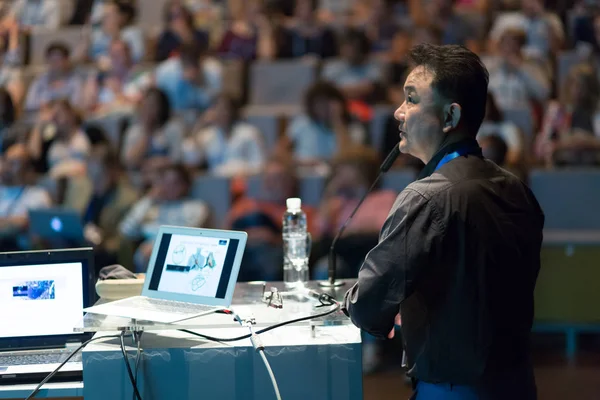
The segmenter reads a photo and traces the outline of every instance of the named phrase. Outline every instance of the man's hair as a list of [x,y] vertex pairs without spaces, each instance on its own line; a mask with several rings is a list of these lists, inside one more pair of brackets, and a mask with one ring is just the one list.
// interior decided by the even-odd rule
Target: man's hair
[[68,59],[70,56],[70,49],[68,45],[66,43],[62,42],[54,41],[56,42],[51,42],[46,49],[45,54],[46,58],[48,58],[52,53],[56,52],[60,53],[63,57]]
[[444,100],[458,103],[462,107],[461,121],[469,134],[475,137],[483,120],[485,115],[489,76],[488,71],[477,55],[463,46],[453,45],[441,45],[421,44],[416,46],[411,50],[410,57],[415,66],[422,66],[433,75],[432,88]]

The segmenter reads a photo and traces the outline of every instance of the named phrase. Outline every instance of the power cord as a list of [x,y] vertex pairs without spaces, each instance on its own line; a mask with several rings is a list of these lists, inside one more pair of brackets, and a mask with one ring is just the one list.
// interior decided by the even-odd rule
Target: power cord
[[[141,339],[142,331],[134,331],[132,337],[136,346],[137,350],[136,355],[134,373],[134,381],[135,385],[137,385],[138,379],[138,373],[139,365],[141,358]],[[136,398],[135,392],[133,392],[132,395],[132,400],[135,400]]]
[[112,335],[108,336],[104,336],[92,338],[88,340],[83,343],[68,356],[59,366],[41,381],[38,385],[25,400],[29,400],[34,398],[37,393],[41,390],[42,386],[48,382],[65,364],[71,360],[74,356],[91,342],[103,339],[110,338],[118,338],[118,335]]
[[122,331],[120,336],[120,346],[123,357],[129,377],[134,391],[134,395],[137,400],[142,400],[141,396],[138,389],[136,380],[132,371],[131,365],[128,360],[128,356],[125,347],[124,339],[125,337],[125,331]]
[[[325,312],[320,313],[285,321],[269,326],[255,332],[258,335],[283,326],[295,323],[323,317],[334,313],[340,310],[341,306],[332,296],[325,294],[320,294],[318,298],[320,305],[316,307],[322,307],[334,305],[336,306]],[[178,330],[207,340],[219,342],[230,342],[242,340],[250,338],[253,334],[240,335],[242,336],[227,338],[220,338],[207,335],[184,329]],[[234,314],[227,310],[226,314]]]

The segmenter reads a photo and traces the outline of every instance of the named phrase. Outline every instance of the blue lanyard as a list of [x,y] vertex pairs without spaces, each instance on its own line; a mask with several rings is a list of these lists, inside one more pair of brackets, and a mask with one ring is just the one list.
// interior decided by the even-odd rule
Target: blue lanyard
[[435,169],[436,171],[444,165],[449,162],[456,158],[460,157],[460,156],[468,154],[469,153],[465,151],[463,152],[459,150],[448,154],[442,158],[438,164]]

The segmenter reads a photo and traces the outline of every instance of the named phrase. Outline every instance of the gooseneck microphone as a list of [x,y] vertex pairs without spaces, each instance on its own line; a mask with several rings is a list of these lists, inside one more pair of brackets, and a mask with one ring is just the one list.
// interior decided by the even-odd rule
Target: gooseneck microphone
[[337,233],[332,242],[329,253],[328,262],[328,280],[326,281],[319,282],[320,286],[329,288],[343,286],[345,282],[336,280],[336,273],[337,261],[335,249],[337,242],[356,213],[366,198],[376,186],[380,179],[392,166],[400,154],[399,144],[397,144],[388,155],[381,165],[379,174],[367,192],[362,197],[357,205]]

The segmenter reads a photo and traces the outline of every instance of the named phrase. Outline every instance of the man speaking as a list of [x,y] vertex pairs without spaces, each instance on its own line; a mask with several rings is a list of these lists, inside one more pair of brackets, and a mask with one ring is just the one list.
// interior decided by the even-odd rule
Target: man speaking
[[393,337],[394,324],[401,321],[408,374],[413,380],[416,400],[536,399],[536,391],[529,345],[533,313],[533,293],[539,269],[544,216],[532,192],[517,178],[483,157],[475,138],[485,114],[488,74],[477,55],[461,46],[438,46],[425,44],[414,47],[410,53],[414,67],[404,85],[405,102],[394,112],[399,124],[400,150],[419,158],[426,165],[419,177],[399,195],[382,229],[378,245],[369,252],[360,270],[357,283],[345,294],[344,309],[355,325],[378,337]]

